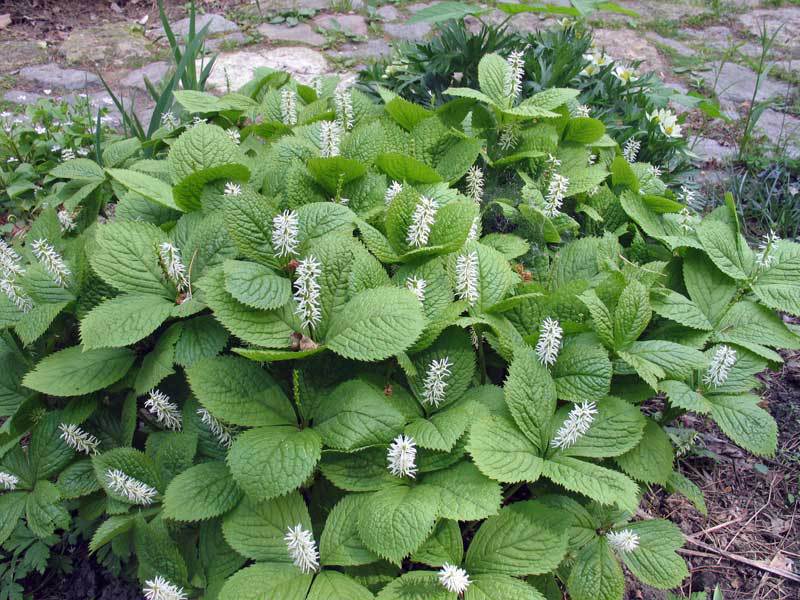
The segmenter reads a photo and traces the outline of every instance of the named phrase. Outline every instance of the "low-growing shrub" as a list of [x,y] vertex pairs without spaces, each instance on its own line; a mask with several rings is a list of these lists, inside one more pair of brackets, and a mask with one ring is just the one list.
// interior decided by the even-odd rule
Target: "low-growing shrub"
[[[748,246],[729,202],[702,218],[672,198],[650,164],[626,160],[599,120],[579,114],[576,89],[551,88],[522,99],[520,63],[490,53],[479,62],[479,88],[449,89],[450,100],[434,111],[382,90],[381,104],[326,77],[309,87],[265,70],[239,92],[218,98],[201,92],[174,92],[185,113],[158,155],[144,159],[137,142],[106,147],[102,166],[89,158],[66,160],[50,176],[90,190],[65,217],[55,205],[44,209],[23,238],[2,246],[2,404],[0,541],[18,526],[43,539],[78,519],[91,524],[91,547],[133,562],[147,598],[282,599],[543,599],[566,589],[573,600],[620,600],[624,589],[623,568],[655,588],[674,588],[687,576],[680,529],[665,519],[643,520],[635,515],[643,485],[656,484],[685,495],[703,511],[702,492],[675,469],[673,448],[664,427],[687,411],[707,416],[738,445],[761,456],[775,452],[776,424],[759,405],[757,373],[781,360],[775,349],[800,347],[776,311],[800,314],[800,246],[771,238],[756,252]],[[498,170],[520,181],[521,197],[484,202],[484,182]]]

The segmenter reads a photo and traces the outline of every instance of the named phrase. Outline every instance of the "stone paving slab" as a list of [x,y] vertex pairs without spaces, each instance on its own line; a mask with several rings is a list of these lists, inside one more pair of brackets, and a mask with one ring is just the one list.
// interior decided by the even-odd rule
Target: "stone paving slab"
[[108,65],[121,65],[148,58],[150,54],[149,44],[142,34],[132,32],[130,26],[124,23],[111,23],[100,25],[73,29],[67,38],[59,47],[59,54],[64,57],[67,63],[73,65],[89,63]]
[[324,29],[338,29],[360,36],[368,36],[368,26],[365,18],[361,15],[349,14],[330,14],[328,15],[322,15],[315,17],[312,21],[313,24]]
[[[720,101],[735,104],[751,101],[757,80],[757,74],[749,69],[740,65],[728,62],[720,67],[720,62],[714,62],[709,65],[712,69],[701,72],[701,77],[710,89],[716,81],[716,93]],[[756,97],[756,101],[761,101],[785,95],[787,91],[787,84],[767,77],[762,77]]]
[[8,40],[0,42],[0,56],[2,56],[2,62],[0,62],[0,71],[6,72],[14,71],[24,67],[47,61],[48,57],[45,44],[34,41]]
[[229,85],[233,92],[251,80],[256,68],[266,67],[289,72],[300,81],[304,83],[309,83],[316,77],[329,71],[328,63],[324,55],[318,51],[306,47],[297,46],[276,48],[269,50],[245,50],[220,54],[217,59],[208,81],[210,87],[222,92],[227,91]]
[[263,36],[266,41],[273,42],[296,42],[308,44],[314,46],[322,46],[326,41],[324,36],[316,32],[310,25],[303,23],[297,25],[293,27],[265,23],[257,26],[257,31]]
[[138,69],[133,70],[120,80],[120,84],[125,87],[131,88],[135,88],[146,91],[146,86],[144,82],[145,76],[152,84],[157,85],[169,71],[171,64],[164,61],[156,61]]
[[97,75],[87,71],[70,68],[63,68],[54,62],[41,65],[25,67],[20,70],[20,77],[44,88],[75,90],[98,85],[100,81]]

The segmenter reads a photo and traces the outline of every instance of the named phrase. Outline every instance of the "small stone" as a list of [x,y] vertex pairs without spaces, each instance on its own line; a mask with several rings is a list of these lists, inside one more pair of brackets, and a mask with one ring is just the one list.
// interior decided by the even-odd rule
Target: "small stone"
[[386,5],[377,9],[376,14],[384,20],[389,21],[393,21],[398,19],[400,15],[399,11],[395,7],[391,5]]
[[345,32],[360,36],[367,36],[368,32],[368,28],[366,20],[363,16],[359,15],[333,14],[331,15],[322,15],[314,18],[313,22],[318,26],[324,29],[340,29]]
[[309,83],[316,77],[326,72],[328,67],[327,61],[321,53],[315,50],[305,47],[294,46],[258,51],[240,51],[229,53],[223,53],[218,56],[208,82],[209,87],[222,91],[227,91],[229,84],[231,89],[235,91],[251,80],[255,69],[263,67],[286,71],[290,73],[303,83]]
[[311,10],[318,11],[330,9],[330,0],[270,0],[269,5],[269,11],[275,13],[280,13],[289,11],[306,10]]
[[[212,13],[212,14],[197,15],[195,21],[195,31],[198,32],[208,24],[207,34],[212,35],[230,32],[239,31],[238,25],[221,15]],[[190,26],[190,18],[186,17],[171,26],[174,33],[179,36],[184,37],[188,35]],[[164,34],[163,28],[160,34]]]
[[[710,65],[711,69],[700,74],[708,87],[713,86],[716,79],[716,89],[714,90],[721,101],[737,104],[751,101],[757,78],[756,73],[745,67],[730,62],[726,63],[720,68],[720,63],[716,62]],[[786,84],[767,77],[762,77],[755,100],[760,101],[786,94]]]
[[392,51],[391,47],[388,43],[381,39],[370,39],[365,43],[345,44],[338,49],[329,52],[329,55],[340,58],[353,59],[371,59],[379,58],[390,55]]
[[85,87],[100,83],[99,78],[94,74],[87,71],[61,67],[55,63],[49,63],[47,64],[27,67],[20,69],[20,77],[42,86],[44,88],[62,88],[70,90],[81,89]]
[[102,25],[75,28],[59,48],[59,52],[69,64],[80,64],[89,62],[99,64],[110,64],[121,65],[132,60],[139,60],[150,55],[148,42],[142,35],[132,32],[130,28],[123,23],[111,23]]
[[767,137],[771,146],[782,148],[785,144],[787,153],[791,157],[797,157],[800,152],[800,119],[777,110],[769,109],[763,112],[757,122],[756,128]]
[[717,141],[709,138],[699,138],[696,142],[692,150],[700,159],[703,163],[712,162],[723,162],[738,151],[735,147],[724,145]]
[[245,44],[247,40],[247,37],[239,31],[235,31],[211,38],[207,39],[205,43],[206,50],[212,52],[216,52],[222,49],[231,49]]
[[389,35],[395,38],[404,40],[413,41],[420,40],[426,37],[430,32],[432,28],[429,23],[422,22],[413,24],[391,23],[384,24],[384,31]]
[[640,71],[655,71],[659,73],[666,71],[666,64],[656,48],[636,31],[626,30],[597,29],[593,32],[596,46],[605,50],[610,56],[618,61],[641,61]]
[[315,46],[321,46],[326,42],[325,37],[313,30],[309,24],[301,23],[294,27],[287,27],[280,25],[268,24],[266,23],[258,26],[257,31],[264,37],[266,41],[286,41],[303,43]]
[[147,90],[144,80],[146,78],[155,85],[159,83],[169,71],[170,67],[169,63],[162,61],[157,61],[130,72],[129,74],[120,80],[120,84],[125,87]]
[[3,58],[0,68],[2,72],[14,71],[23,67],[43,62],[47,60],[47,53],[44,47],[35,41],[25,41],[11,40],[0,42],[0,54]]

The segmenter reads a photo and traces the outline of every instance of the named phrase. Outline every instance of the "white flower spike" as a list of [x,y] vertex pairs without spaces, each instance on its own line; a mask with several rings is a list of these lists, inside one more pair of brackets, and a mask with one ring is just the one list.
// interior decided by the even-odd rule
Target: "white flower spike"
[[558,321],[548,317],[543,320],[540,330],[540,334],[536,346],[536,352],[540,362],[544,365],[549,367],[555,363],[557,359],[561,345],[563,330]]
[[437,211],[439,207],[437,202],[433,199],[422,195],[412,215],[412,221],[408,229],[406,240],[409,245],[419,248],[427,245],[431,230],[435,220]]
[[478,204],[482,203],[483,197],[485,177],[483,171],[478,165],[473,165],[468,171],[466,175],[466,186],[467,196],[469,197]]
[[319,555],[312,532],[304,529],[300,523],[293,527],[289,527],[287,533],[284,538],[289,554],[293,561],[294,565],[298,567],[303,573],[309,573],[319,571]]
[[467,237],[467,241],[478,241],[480,236],[481,228],[481,218],[478,214],[473,220]]
[[89,455],[96,454],[100,441],[97,437],[85,431],[75,424],[60,423],[59,430],[61,431],[60,438],[70,447],[78,452]]
[[233,438],[237,432],[236,428],[230,426],[219,421],[204,408],[199,408],[196,412],[202,422],[208,429],[222,447],[230,448],[233,442]]
[[437,407],[444,401],[448,384],[447,380],[451,374],[450,368],[452,365],[448,356],[439,360],[435,359],[430,362],[424,383],[423,396],[423,403]]
[[457,257],[456,264],[456,293],[459,299],[466,300],[470,306],[474,306],[480,298],[479,283],[479,261],[477,251],[472,251],[466,254],[461,254]]
[[231,181],[227,181],[225,185],[224,190],[224,196],[237,196],[241,195],[242,191],[241,185],[235,183]]
[[717,387],[725,383],[729,375],[731,370],[737,361],[737,354],[735,350],[726,345],[720,345],[715,352],[703,381],[707,384]]
[[320,287],[318,280],[322,270],[322,265],[312,254],[300,261],[295,272],[297,277],[294,284],[295,288],[294,298],[297,303],[296,313],[302,318],[302,327],[315,328],[321,320],[322,316],[320,304]]
[[401,434],[395,438],[389,447],[387,457],[391,474],[397,477],[406,477],[415,478],[417,472],[416,461],[416,443],[412,437]]
[[340,151],[339,149],[341,133],[341,127],[336,121],[321,121],[321,155],[326,158],[338,156]]
[[605,535],[608,542],[614,550],[621,554],[632,552],[636,550],[639,546],[639,535],[629,529],[625,529],[620,531],[610,531]]
[[471,582],[467,573],[464,569],[456,566],[449,563],[445,563],[438,573],[439,580],[442,586],[450,592],[462,596],[469,586]]
[[498,144],[503,151],[507,151],[516,147],[518,140],[516,128],[512,125],[505,125],[500,133]]
[[186,600],[189,599],[183,589],[171,583],[166,579],[157,575],[154,579],[146,581],[143,589],[143,593],[146,600]]
[[65,209],[58,210],[57,217],[61,230],[64,233],[73,231],[76,227],[73,213]]
[[625,143],[623,147],[622,154],[624,159],[629,163],[635,163],[639,152],[641,147],[641,142],[636,140],[633,138],[629,138]]
[[129,476],[119,469],[108,469],[105,474],[107,485],[115,492],[135,504],[142,505],[151,505],[158,493],[156,489],[134,478]]
[[509,67],[505,84],[506,88],[506,95],[511,97],[514,101],[518,98],[522,91],[522,87],[524,75],[524,70],[525,62],[524,51],[514,51],[510,53],[507,59],[507,63]]
[[67,287],[67,281],[71,273],[60,255],[51,244],[44,239],[38,239],[31,244],[31,249],[36,258],[44,267],[58,286]]
[[771,229],[768,234],[765,234],[759,244],[759,251],[756,257],[757,263],[760,268],[765,269],[774,265],[777,261],[777,257],[774,256],[773,252],[776,246],[782,239]]
[[0,278],[0,289],[17,309],[24,313],[30,312],[34,305],[32,299],[26,295],[23,289],[15,282],[13,277],[6,275]]
[[294,90],[287,88],[281,89],[281,102],[280,106],[281,114],[281,119],[284,125],[292,126],[297,124],[297,117],[296,94]]
[[558,215],[563,204],[564,198],[568,190],[569,184],[569,178],[556,173],[551,177],[548,187],[548,191],[545,200],[544,212],[547,216],[552,218]]
[[182,428],[182,417],[180,409],[175,403],[171,402],[169,396],[156,389],[154,389],[149,392],[148,398],[144,404],[148,411],[155,416],[158,423],[171,430],[178,431]]
[[584,435],[588,432],[597,413],[596,404],[593,402],[584,402],[574,406],[551,442],[552,448],[558,448],[563,450],[572,446]]
[[344,88],[336,90],[334,97],[335,112],[337,121],[344,130],[352,130],[354,123],[354,115],[351,90],[348,88]]
[[181,257],[179,249],[170,242],[164,242],[159,245],[159,256],[163,267],[168,277],[180,292],[188,291],[190,286],[185,265]]
[[575,117],[582,117],[586,118],[591,116],[591,109],[588,105],[580,104],[575,108]]
[[684,232],[685,233],[691,233],[694,229],[693,220],[693,216],[690,210],[686,206],[679,212],[677,220],[679,225]]
[[388,207],[392,202],[397,195],[403,191],[403,184],[397,181],[393,181],[389,188],[388,187],[384,197],[385,205]]
[[11,491],[15,490],[19,482],[19,478],[12,474],[4,471],[0,471],[0,489],[7,491]]
[[227,128],[226,132],[228,136],[234,144],[239,145],[241,141],[241,136],[239,130],[235,128]]
[[284,212],[277,215],[273,218],[272,241],[275,256],[279,258],[297,254],[299,227],[299,217],[296,211],[285,210]]
[[425,279],[414,276],[408,276],[405,283],[407,289],[414,293],[420,303],[424,302],[427,283]]

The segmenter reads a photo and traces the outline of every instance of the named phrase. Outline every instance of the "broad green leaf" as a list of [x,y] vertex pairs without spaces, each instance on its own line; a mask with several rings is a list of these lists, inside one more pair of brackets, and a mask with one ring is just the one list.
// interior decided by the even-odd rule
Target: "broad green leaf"
[[708,511],[702,490],[696,484],[680,473],[676,471],[671,474],[665,489],[672,493],[680,493],[692,503],[702,515],[706,516]]
[[69,513],[59,501],[61,497],[57,487],[49,481],[40,480],[36,482],[32,493],[27,495],[26,506],[26,519],[28,528],[37,538],[45,538],[54,534],[57,529],[65,529],[69,527],[70,519]]
[[431,566],[441,567],[446,563],[458,565],[462,563],[464,551],[461,531],[457,521],[445,519],[441,519],[437,524],[434,531],[428,539],[411,557],[412,562],[422,563]]
[[94,161],[87,158],[77,158],[65,161],[59,164],[50,171],[51,176],[59,178],[83,180],[92,180],[94,179],[105,180],[105,173],[103,168]]
[[59,473],[57,481],[57,486],[60,492],[61,497],[65,499],[76,499],[90,494],[100,489],[100,486],[96,479],[91,459],[87,458],[72,463]]
[[[460,398],[466,391],[470,385],[476,369],[475,354],[471,344],[469,335],[464,329],[452,327],[445,330],[432,345],[411,357],[417,375],[408,379],[414,393],[429,412],[434,412],[441,406],[445,406]],[[444,386],[443,394],[439,401],[439,406],[432,405],[426,395],[426,380],[433,361],[443,361],[448,360],[450,374],[443,378]]]
[[109,497],[114,500],[129,505],[134,503],[128,498],[120,494],[114,489],[110,487],[108,475],[109,471],[121,471],[130,477],[158,490],[160,483],[156,466],[152,459],[138,450],[127,447],[120,447],[93,456],[92,461],[97,479]]
[[717,328],[716,340],[737,344],[759,344],[776,348],[793,349],[800,347],[800,337],[788,329],[781,317],[769,308],[749,300],[741,300],[733,305],[722,317],[719,322]]
[[419,447],[435,450],[449,452],[469,427],[481,409],[475,402],[461,400],[439,411],[427,418],[417,418],[410,422],[405,429],[406,434],[412,436]]
[[334,571],[323,571],[316,576],[306,600],[329,600],[333,598],[346,598],[349,600],[373,600],[374,596],[368,589],[350,577],[341,573]]
[[466,461],[460,463],[455,466],[426,475],[423,481],[425,487],[433,487],[439,492],[440,500],[438,516],[444,518],[460,521],[470,521],[481,520],[498,512],[502,498],[500,485],[485,476],[471,463]]
[[614,348],[614,324],[610,312],[606,306],[599,298],[594,290],[588,290],[578,297],[588,308],[594,324],[595,331],[603,343],[608,347]]
[[307,163],[308,170],[314,177],[319,184],[330,194],[334,195],[341,186],[361,177],[366,173],[366,168],[357,160],[345,158],[341,156],[324,158],[310,158]]
[[542,474],[562,486],[569,490],[583,494],[605,505],[615,504],[624,510],[634,511],[639,501],[639,493],[637,485],[631,480],[618,472],[571,457],[561,456],[555,456],[544,461]]
[[103,546],[111,541],[115,538],[130,531],[134,526],[136,522],[136,515],[115,515],[105,520],[95,531],[92,537],[89,547],[90,553],[94,553]]
[[385,104],[384,109],[389,114],[392,119],[407,131],[411,131],[418,123],[433,116],[433,113],[419,105],[408,101],[398,96],[389,102]]
[[160,296],[150,295],[126,294],[105,301],[97,306],[82,319],[80,331],[83,348],[89,349],[122,347],[134,344],[153,333],[170,315],[175,304]]
[[58,396],[78,396],[102,389],[116,382],[126,374],[134,362],[135,356],[131,350],[124,348],[88,350],[84,352],[78,345],[48,355],[38,363],[34,369],[26,374],[22,382],[24,386],[42,393]]
[[228,463],[235,480],[249,497],[265,500],[288,493],[302,485],[313,472],[320,457],[322,444],[319,435],[310,429],[301,430],[287,426],[274,426],[257,428],[246,431],[237,437],[228,454]]
[[633,356],[656,366],[669,378],[685,378],[692,374],[694,370],[706,368],[706,357],[696,349],[676,343],[663,340],[646,340],[633,342],[626,350],[626,356]]
[[125,169],[112,168],[106,170],[111,177],[127,188],[146,199],[173,210],[182,211],[182,208],[178,206],[173,198],[173,190],[171,186],[158,178],[136,171]]
[[216,356],[224,348],[229,337],[223,326],[218,323],[212,315],[205,315],[183,322],[180,337],[175,346],[174,362],[187,368],[199,359]]
[[648,419],[641,440],[637,446],[621,456],[616,456],[616,461],[625,473],[637,480],[647,483],[657,483],[664,486],[673,472],[674,453],[669,437],[655,421]]
[[518,427],[537,448],[544,450],[546,446],[547,429],[556,406],[556,386],[547,369],[542,365],[533,349],[527,346],[517,350],[511,364],[505,386],[505,395],[506,403]]
[[715,395],[707,398],[712,403],[711,416],[724,432],[728,436],[736,443],[752,453],[762,456],[773,456],[777,446],[777,426],[772,416],[766,411],[758,406],[760,399],[756,396],[749,394],[739,395]]
[[205,520],[225,514],[238,503],[243,495],[235,483],[226,465],[218,460],[196,465],[177,475],[166,489],[164,500],[164,517],[169,519],[192,522]]
[[334,507],[328,515],[320,540],[320,560],[322,565],[356,566],[376,562],[380,558],[365,547],[358,534],[358,517],[369,496],[363,494],[351,494],[342,498]]
[[304,574],[296,567],[290,564],[268,563],[257,563],[240,570],[226,581],[219,593],[218,600],[262,600],[267,597],[283,600],[305,600],[313,578],[313,574]]
[[752,287],[754,293],[764,304],[776,310],[783,311],[796,316],[800,314],[800,245],[786,241],[780,241],[770,253],[774,261],[772,265],[759,273]]
[[473,579],[464,596],[464,600],[493,600],[497,598],[505,598],[517,600],[545,600],[544,596],[531,585],[514,577],[489,573],[478,575]]
[[25,509],[26,501],[28,494],[21,492],[6,492],[0,496],[0,543],[4,543],[18,524]]
[[489,104],[493,104],[493,100],[488,96],[480,91],[469,88],[457,87],[450,87],[444,91],[444,94],[462,98],[468,98]]
[[134,534],[134,546],[136,555],[139,562],[138,574],[140,578],[147,580],[159,575],[176,585],[183,587],[188,584],[188,568],[177,544],[170,535],[165,522],[159,519],[154,519],[147,524],[140,512],[135,525]]
[[201,359],[186,368],[187,378],[194,394],[202,405],[223,422],[254,427],[277,425],[289,425],[296,422],[296,417],[293,409],[283,390],[267,371],[256,364],[243,358],[228,356]]
[[676,587],[689,575],[685,562],[676,552],[683,545],[684,539],[682,532],[675,524],[663,519],[655,519],[630,523],[626,528],[632,531],[639,536],[639,546],[631,552],[622,553],[621,557],[624,563],[637,578],[647,584],[660,589],[668,589]]
[[618,600],[624,595],[625,582],[622,570],[605,538],[598,537],[582,549],[578,554],[567,581],[567,588],[573,600]]
[[133,387],[135,395],[142,395],[154,388],[164,379],[175,372],[174,366],[175,360],[175,348],[182,334],[184,323],[175,323],[160,335],[153,350],[144,357],[140,368],[136,375]]
[[558,398],[578,402],[596,400],[606,396],[610,389],[612,373],[612,366],[607,352],[603,347],[596,344],[588,344],[577,340],[573,342],[568,340],[559,353],[558,358],[552,369],[552,376],[555,383]]
[[482,473],[493,479],[506,483],[527,482],[534,482],[542,475],[543,462],[536,447],[509,419],[494,416],[484,418],[476,422],[470,430],[467,450]]
[[512,90],[509,86],[510,78],[510,68],[506,60],[498,54],[486,54],[481,59],[478,66],[478,75],[480,88],[481,92],[487,95],[497,107],[508,108],[510,103]]
[[701,310],[712,324],[717,323],[738,290],[735,281],[721,271],[701,252],[694,250],[690,250],[684,260],[683,269],[684,282],[692,300]]
[[248,190],[244,190],[239,196],[228,196],[223,208],[225,223],[229,233],[242,254],[246,257],[266,265],[274,266],[278,265],[272,245],[272,220],[277,213],[277,207],[261,195],[251,194]]
[[424,22],[437,23],[445,21],[462,19],[469,15],[479,14],[484,11],[479,7],[467,5],[461,2],[445,1],[428,6],[414,13],[411,18],[406,21],[409,24]]
[[691,388],[684,382],[671,380],[666,380],[659,383],[659,390],[665,393],[671,405],[675,407],[701,414],[708,414],[712,408],[712,404],[702,395]]
[[624,349],[637,339],[644,330],[649,322],[652,314],[646,288],[640,283],[632,280],[623,290],[619,298],[614,314],[614,323],[613,327],[615,348]]
[[[602,458],[622,455],[634,448],[641,439],[646,423],[645,419],[638,408],[623,400],[613,397],[607,397],[596,402],[597,413],[594,418],[588,431],[572,445],[562,451],[563,455]],[[554,423],[558,428],[563,423],[572,407],[568,405],[561,408],[554,417]]]
[[446,590],[441,584],[438,577],[438,572],[416,570],[402,574],[400,577],[394,578],[380,591],[375,600],[456,600],[456,595]]
[[376,166],[388,176],[394,180],[403,182],[404,181],[415,183],[436,183],[442,181],[442,176],[433,168],[418,160],[409,156],[402,154],[401,153],[385,153],[378,156],[375,161]]
[[590,144],[601,138],[605,132],[605,127],[602,121],[588,117],[577,117],[570,119],[564,132],[564,140],[584,144]]
[[742,236],[734,231],[729,224],[716,220],[705,219],[697,229],[698,236],[709,257],[722,272],[736,280],[745,280],[749,277],[753,270],[755,258],[753,253]]
[[667,290],[664,294],[651,294],[650,302],[653,309],[658,315],[672,320],[680,324],[688,327],[705,331],[709,331],[714,328],[707,317],[696,304],[681,294],[671,290]]

